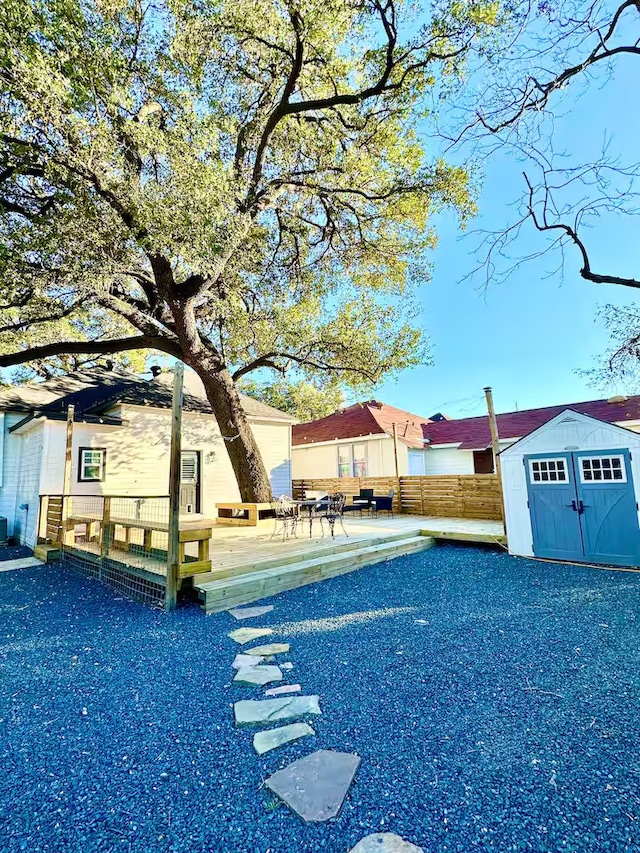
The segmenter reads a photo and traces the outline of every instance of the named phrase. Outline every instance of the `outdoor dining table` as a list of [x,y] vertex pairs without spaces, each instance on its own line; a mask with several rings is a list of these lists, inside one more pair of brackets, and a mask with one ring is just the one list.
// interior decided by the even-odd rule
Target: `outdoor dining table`
[[[315,506],[325,503],[326,506],[326,500],[320,499],[311,499],[307,500],[301,500],[295,501],[300,511],[308,510],[309,530],[310,539],[312,536],[313,515],[312,511]],[[302,516],[304,520],[304,513]]]

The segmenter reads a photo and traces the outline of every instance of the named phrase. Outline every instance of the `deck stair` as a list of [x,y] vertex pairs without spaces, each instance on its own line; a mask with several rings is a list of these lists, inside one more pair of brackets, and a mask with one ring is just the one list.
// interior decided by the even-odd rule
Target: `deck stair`
[[429,548],[434,544],[434,539],[413,531],[359,540],[329,540],[326,545],[321,543],[313,553],[283,554],[279,557],[272,557],[258,562],[212,572],[195,578],[194,583],[204,610],[210,613],[253,602],[282,592],[353,571],[359,568]]

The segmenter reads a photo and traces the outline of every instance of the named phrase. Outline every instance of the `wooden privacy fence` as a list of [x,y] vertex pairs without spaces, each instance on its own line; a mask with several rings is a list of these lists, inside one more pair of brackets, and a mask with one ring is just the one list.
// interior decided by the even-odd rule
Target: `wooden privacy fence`
[[351,497],[359,495],[360,489],[373,489],[375,495],[387,495],[392,488],[395,492],[393,505],[395,512],[401,512],[400,499],[400,487],[399,480],[394,477],[368,477],[364,478],[333,478],[292,480],[292,492],[294,499],[302,499],[305,492],[310,491],[323,491],[329,494],[339,492]]
[[435,475],[401,477],[400,484],[402,512],[411,514],[489,520],[502,520],[502,507],[499,481],[495,475]]
[[490,475],[437,475],[394,477],[334,478],[293,480],[293,498],[301,499],[305,491],[325,491],[329,493],[341,492],[349,496],[357,495],[362,488],[373,488],[375,494],[387,494],[390,489],[394,489],[394,511],[410,514],[489,520],[502,520],[502,508],[499,482],[497,476]]

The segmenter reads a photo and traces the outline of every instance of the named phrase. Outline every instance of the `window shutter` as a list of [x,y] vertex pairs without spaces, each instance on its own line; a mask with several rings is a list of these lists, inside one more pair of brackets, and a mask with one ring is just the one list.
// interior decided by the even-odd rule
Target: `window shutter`
[[183,452],[181,456],[181,483],[197,483],[197,454],[192,452]]

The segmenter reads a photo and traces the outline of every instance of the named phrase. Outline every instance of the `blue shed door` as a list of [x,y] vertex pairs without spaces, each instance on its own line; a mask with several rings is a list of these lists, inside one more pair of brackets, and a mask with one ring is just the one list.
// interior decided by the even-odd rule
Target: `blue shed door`
[[574,454],[579,505],[586,560],[617,565],[640,565],[640,531],[628,449],[602,452],[582,452]]
[[534,554],[541,557],[628,566],[640,566],[640,529],[632,476],[629,450],[616,450],[524,456],[524,463],[526,468]]
[[584,560],[584,551],[580,519],[577,508],[576,486],[571,453],[558,454],[532,455],[524,457],[527,478],[529,502],[533,539],[533,551],[536,556],[566,560]]

